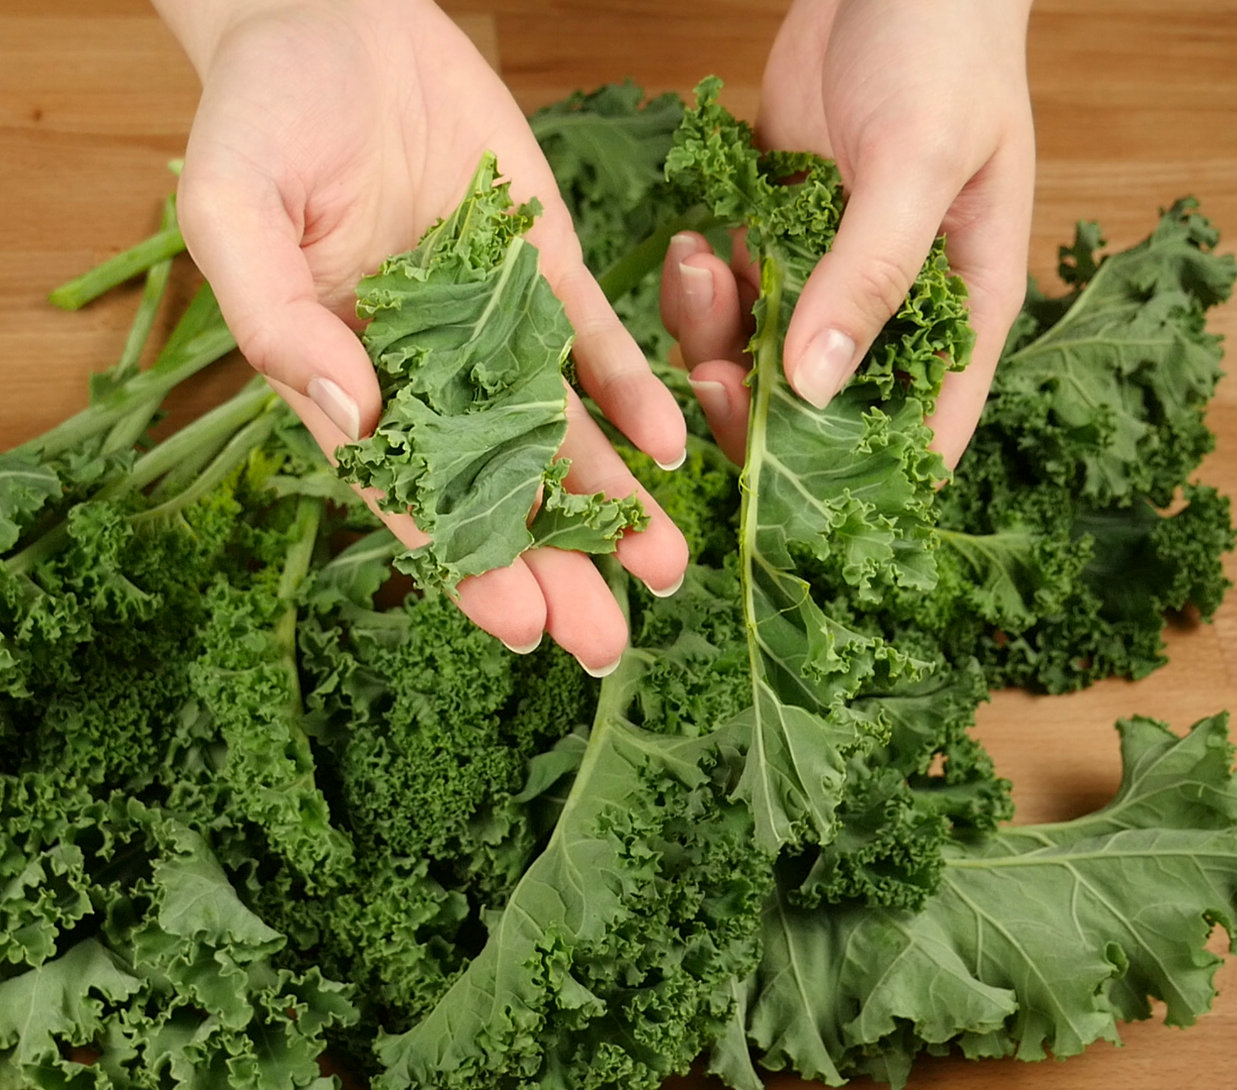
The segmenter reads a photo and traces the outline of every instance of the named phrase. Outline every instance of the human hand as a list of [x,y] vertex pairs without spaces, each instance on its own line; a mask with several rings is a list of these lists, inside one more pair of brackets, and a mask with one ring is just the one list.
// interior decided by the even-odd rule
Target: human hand
[[[179,218],[190,252],[212,286],[243,354],[290,403],[327,453],[373,429],[381,409],[378,382],[356,332],[354,285],[389,254],[410,249],[427,228],[458,204],[485,150],[494,152],[518,203],[537,196],[545,210],[528,237],[540,250],[541,267],[576,330],[575,357],[580,382],[613,424],[656,461],[670,466],[682,457],[686,431],[679,411],[585,268],[572,224],[551,172],[515,100],[465,36],[430,0],[154,0],[201,76],[203,91],[188,143],[178,196]],[[531,649],[546,632],[596,674],[616,665],[628,636],[623,615],[593,563],[582,554],[532,549],[511,566],[460,582],[458,604],[471,619],[515,649]],[[570,396],[568,437],[560,454],[573,462],[566,484],[575,491],[641,496],[651,521],[644,532],[625,535],[617,550],[622,565],[656,591],[669,591],[680,579],[688,557],[682,535],[639,485],[578,400]],[[409,515],[381,515],[410,548],[426,541]]]
[[[766,67],[756,135],[765,147],[814,152],[836,160],[848,198],[835,243],[810,276],[787,329],[784,358],[787,380],[800,395],[819,408],[829,401],[855,369],[878,332],[903,300],[935,237],[943,231],[952,268],[966,282],[975,343],[968,369],[947,375],[934,415],[935,445],[950,466],[957,463],[978,421],[1005,338],[1024,298],[1034,178],[1034,135],[1024,69],[1028,0],[954,0],[928,5],[912,0],[795,0],[781,28]],[[698,396],[723,449],[742,460],[749,393],[742,384],[743,298],[754,290],[752,273],[742,262],[728,270],[699,236],[683,235],[672,242],[663,283],[663,317],[680,342]]]

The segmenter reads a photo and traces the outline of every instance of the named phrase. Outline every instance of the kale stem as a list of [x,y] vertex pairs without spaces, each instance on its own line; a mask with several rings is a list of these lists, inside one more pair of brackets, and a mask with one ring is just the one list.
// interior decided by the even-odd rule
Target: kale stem
[[221,483],[249,454],[269,437],[278,423],[278,414],[271,407],[237,431],[203,470],[195,476],[190,484],[155,506],[132,515],[131,521],[136,525],[172,514],[189,506],[202,498]]
[[[137,461],[128,475],[100,488],[90,499],[97,501],[113,500],[145,487],[193,455],[198,446],[215,444],[267,411],[278,400],[261,379],[255,379],[238,395],[193,422]],[[29,574],[40,563],[60,551],[69,541],[67,523],[62,521],[4,563],[12,575]],[[220,458],[230,452],[231,462],[211,483],[212,487],[246,453],[269,434],[275,423],[273,419],[263,427],[247,432],[243,444],[229,443]],[[157,510],[164,514],[173,509],[172,502],[182,506],[191,501],[182,495],[157,508],[138,514],[149,517]],[[195,485],[194,498],[207,491]]]
[[[322,517],[324,505],[320,498],[302,495],[298,497],[293,526],[289,533],[292,539],[292,544],[287,554],[277,592],[278,597],[289,604],[294,615],[297,592],[309,572],[317,542],[317,531]],[[295,649],[291,639],[281,642],[287,652]]]
[[405,547],[384,524],[359,538],[326,561],[319,567],[319,573],[331,573],[355,564],[378,558],[393,560]]
[[760,482],[766,450],[766,438],[771,398],[780,370],[781,304],[784,276],[780,262],[775,256],[765,254],[761,264],[761,293],[766,301],[763,320],[753,341],[753,396],[751,400],[746,458],[740,474],[741,510],[740,560],[743,573],[743,597],[751,673],[754,679],[763,679],[766,673],[758,633],[759,618],[754,596],[757,581],[754,570],[760,556],[757,541],[760,501]]
[[[245,424],[247,408],[240,409],[236,418],[244,427],[234,435],[223,427],[196,441],[182,459],[170,467],[158,480],[148,495],[152,503],[161,508],[167,507],[175,498],[193,489],[195,498],[222,480],[248,451],[265,439],[279,422],[279,405],[274,395],[267,389],[265,398],[258,393],[264,390],[264,381],[255,377],[240,393],[217,408],[224,410],[242,400],[250,408],[256,407],[252,414],[256,428],[250,432],[251,425]],[[141,517],[145,518],[149,512],[142,512]]]
[[[303,495],[298,498],[293,525],[290,531],[292,542],[287,553],[277,592],[280,600],[286,604],[275,626],[275,639],[280,649],[288,674],[294,708],[299,714],[302,698],[297,659],[296,637],[298,618],[297,593],[309,571],[316,548],[324,505],[320,499]],[[297,723],[293,729],[299,734],[301,729]]]
[[[153,264],[147,269],[141,298],[120,357],[112,371],[113,377],[119,380],[126,379],[137,372],[142,353],[149,339],[160,304],[165,294],[173,262],[171,256]],[[163,231],[177,228],[175,199],[169,196],[164,203],[160,226]]]
[[[138,374],[140,358],[149,338],[170,277],[172,262],[170,257],[151,266],[147,271],[141,299],[120,357],[108,376],[116,385]],[[103,455],[132,447],[148,428],[162,401],[162,396],[153,396],[136,406],[130,415],[113,425],[101,449]],[[168,196],[164,204],[161,229],[176,227],[175,199]]]
[[18,553],[4,562],[10,573],[15,576],[29,575],[43,561],[59,552],[69,541],[67,522],[62,521]]
[[213,338],[203,338],[203,343],[173,366],[165,368],[152,368],[132,378],[123,387],[70,417],[43,434],[15,448],[15,452],[46,461],[111,427],[131,413],[135,402],[152,400],[157,396],[160,400],[179,384],[217,360],[234,346],[229,335],[222,334]]
[[162,229],[136,245],[117,254],[77,277],[55,288],[49,295],[50,303],[67,310],[77,310],[113,288],[159,263],[184,252],[185,243],[178,226]]
[[702,207],[696,206],[670,220],[625,253],[599,275],[598,281],[607,299],[612,303],[628,293],[651,271],[659,266],[664,259],[671,239],[676,234],[684,230],[705,231],[724,222]]
[[94,499],[108,499],[144,488],[178,466],[204,445],[217,444],[271,407],[278,399],[261,378],[254,378],[234,397],[199,417],[137,460],[127,476],[101,489]]

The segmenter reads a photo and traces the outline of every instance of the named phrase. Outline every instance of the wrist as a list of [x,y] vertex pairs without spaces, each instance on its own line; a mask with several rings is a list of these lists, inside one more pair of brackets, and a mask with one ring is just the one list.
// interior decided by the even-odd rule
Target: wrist
[[329,15],[346,20],[354,17],[366,22],[386,15],[410,21],[416,18],[415,9],[434,5],[433,0],[343,0],[152,0],[152,5],[178,41],[201,80],[205,78],[223,42],[235,31],[246,24],[265,20],[292,19],[305,14]]
[[319,0],[204,0],[152,0],[152,5],[183,49],[200,80],[204,79],[221,42],[234,27],[250,19],[270,16],[281,11],[291,11],[319,5]]

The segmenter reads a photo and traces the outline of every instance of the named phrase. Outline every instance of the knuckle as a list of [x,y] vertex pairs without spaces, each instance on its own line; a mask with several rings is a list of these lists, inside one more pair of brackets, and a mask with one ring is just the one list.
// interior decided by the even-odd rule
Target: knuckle
[[1027,289],[1027,278],[1025,272],[1013,267],[1007,269],[991,270],[984,273],[974,273],[966,278],[969,305],[973,314],[990,321],[1004,329],[1009,329],[1024,305]]
[[565,223],[555,218],[552,211],[546,210],[530,232],[529,240],[539,247],[540,269],[557,297],[564,300],[584,290],[590,275],[585,264],[581,241],[576,234],[569,218]]
[[895,259],[882,254],[873,254],[855,271],[861,307],[883,321],[899,310],[909,291],[914,278],[914,274],[908,274]]
[[583,347],[587,352],[587,347],[615,333],[617,320],[603,313],[589,312],[577,316],[573,320],[576,344]]
[[260,374],[267,377],[282,377],[277,374],[277,340],[268,324],[252,319],[236,319],[229,323],[241,354],[253,369]]
[[639,484],[631,473],[622,471],[614,471],[606,473],[572,473],[567,482],[570,491],[582,494],[600,493],[607,498],[617,499],[626,498],[639,491]]
[[208,169],[197,166],[188,160],[177,183],[176,198],[176,214],[177,222],[186,240],[192,248],[196,241],[226,231],[228,224],[222,209],[226,202],[227,181]]
[[952,135],[939,129],[932,118],[919,119],[904,117],[898,123],[871,127],[858,139],[854,154],[856,173],[865,178],[907,178],[908,170],[913,170],[913,183],[917,189],[937,188],[944,185],[959,172],[958,144]]
[[566,409],[568,432],[572,433],[576,428],[589,428],[593,422],[589,411],[581,399],[572,392],[569,387]]
[[634,477],[630,473],[622,472],[616,472],[601,477],[592,483],[591,491],[599,492],[609,498],[626,498],[638,491],[639,487]]

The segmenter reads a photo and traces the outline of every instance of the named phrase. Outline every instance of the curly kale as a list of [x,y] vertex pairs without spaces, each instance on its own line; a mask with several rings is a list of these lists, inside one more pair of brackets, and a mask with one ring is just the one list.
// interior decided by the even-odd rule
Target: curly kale
[[[769,1069],[789,1068],[834,1085],[861,1073],[902,1087],[915,1057],[922,1051],[940,1055],[954,1045],[971,1058],[1013,1055],[1025,1060],[1073,1056],[1095,1040],[1118,1041],[1117,1020],[1149,1017],[1151,996],[1167,998],[1169,1022],[1186,1026],[1209,1006],[1217,957],[1204,949],[1213,922],[1237,934],[1234,861],[1237,800],[1223,716],[1201,721],[1182,739],[1150,719],[1122,722],[1123,784],[1111,804],[1083,819],[1043,826],[1016,826],[949,845],[938,891],[919,911],[844,903],[805,909],[782,891],[766,910],[763,961],[744,998],[748,1032]],[[755,1074],[746,1055],[717,1053],[714,1064],[736,1086]]]
[[338,817],[350,827],[365,858],[395,857],[432,861],[432,872],[454,889],[469,890],[483,908],[499,905],[526,865],[535,841],[529,815],[512,810],[508,801],[523,789],[529,760],[591,717],[595,685],[558,648],[546,647],[523,661],[514,659],[497,641],[474,627],[447,598],[433,593],[384,611],[350,609],[340,618],[307,619],[302,628],[303,668],[310,688],[313,728],[323,759],[330,759]]
[[731,1006],[731,984],[754,969],[761,907],[771,880],[769,859],[753,848],[751,815],[731,798],[740,764],[731,731],[702,736],[654,735],[634,725],[624,715],[644,677],[646,660],[633,655],[604,683],[587,747],[548,841],[517,884],[503,912],[492,919],[485,946],[429,1015],[405,1033],[379,1040],[378,1053],[385,1067],[377,1086],[436,1085],[466,1087],[586,1086],[599,1088],[656,1087],[670,1074],[683,1072],[723,1026]]
[[399,564],[423,586],[455,587],[462,578],[506,566],[536,544],[609,554],[625,529],[642,527],[645,516],[636,496],[623,499],[568,494],[563,482],[569,465],[555,459],[567,432],[567,389],[563,374],[574,335],[561,304],[538,269],[538,253],[523,237],[538,210],[530,205],[514,208],[493,156],[485,156],[456,211],[430,228],[412,251],[390,257],[358,286],[358,315],[368,321],[362,336],[383,388],[384,410],[373,434],[338,449],[339,468],[347,481],[377,490],[379,505],[391,511],[412,511],[429,540],[401,557]]
[[1060,693],[1108,676],[1143,677],[1163,662],[1163,617],[1190,609],[1203,619],[1211,618],[1229,584],[1220,561],[1234,544],[1229,500],[1189,479],[1213,441],[1203,414],[1220,374],[1220,340],[1204,328],[1205,311],[1229,296],[1237,269],[1232,256],[1215,254],[1216,232],[1190,199],[1168,208],[1149,239],[1120,253],[1098,256],[1099,228],[1081,224],[1075,246],[1062,250],[1067,292],[1053,301],[1035,291],[1002,361],[975,436],[940,504],[942,562],[951,575],[948,593],[939,595],[941,635],[962,654],[977,653],[986,666],[991,686],[1023,685]]
[[[656,264],[674,230],[743,228],[762,266],[747,463],[740,472],[711,441],[682,374],[657,361],[690,420],[689,460],[667,473],[615,438],[623,456],[688,536],[692,561],[677,595],[661,600],[599,560],[629,620],[632,647],[600,683],[551,646],[520,657],[468,623],[448,592],[474,558],[514,555],[529,542],[612,541],[635,512],[558,494],[557,409],[509,466],[480,453],[530,342],[544,365],[536,380],[560,408],[569,335],[520,236],[533,210],[513,210],[487,159],[463,208],[360,287],[389,409],[377,434],[340,455],[346,469],[432,525],[443,551],[411,561],[260,382],[164,439],[149,432],[165,393],[233,345],[208,287],[198,294],[151,369],[138,371],[132,351],[95,382],[87,410],[0,459],[0,1085],[13,1088],[331,1087],[326,1057],[380,1089],[654,1090],[702,1056],[733,1087],[758,1090],[758,1065],[837,1083],[862,1073],[902,1086],[917,1054],[1070,1056],[1163,996],[1170,1022],[1188,1024],[1211,1000],[1210,926],[1237,933],[1237,793],[1224,717],[1206,719],[1180,738],[1150,719],[1121,723],[1123,784],[1110,806],[1073,822],[1011,827],[1010,788],[970,732],[977,706],[999,684],[1062,690],[1160,665],[1165,616],[1212,617],[1228,587],[1221,561],[1235,541],[1228,499],[1191,477],[1210,440],[1202,414],[1218,376],[1219,348],[1203,317],[1232,287],[1234,266],[1191,201],[1173,206],[1145,244],[1104,257],[1094,224],[1062,251],[1063,295],[1029,294],[973,445],[950,481],[923,423],[946,373],[969,356],[964,293],[938,246],[854,379],[826,410],[808,412],[781,377],[781,339],[794,299],[845,207],[836,168],[807,154],[759,151],[706,81],[694,108],[623,85],[575,97],[533,118],[593,265],[646,350],[666,355],[656,308]],[[172,220],[143,253],[154,263],[130,341],[140,342],[165,279]],[[471,481],[515,500],[501,528],[458,503]],[[542,513],[529,531],[524,518],[543,484]]]
[[680,96],[668,93],[647,100],[639,87],[629,82],[603,86],[589,93],[579,93],[532,113],[529,122],[555,177],[581,243],[584,261],[598,276],[619,317],[650,358],[664,361],[674,343],[659,319],[660,274],[655,261],[649,262],[646,250],[663,248],[676,229],[707,227],[703,217],[681,208],[679,199],[664,177],[664,162],[685,109]]
[[959,475],[999,473],[1008,479],[1059,484],[1092,506],[1126,505],[1144,496],[1159,508],[1171,503],[1175,490],[1214,444],[1203,414],[1220,374],[1220,338],[1206,330],[1205,312],[1230,296],[1237,266],[1232,255],[1216,255],[1217,231],[1188,198],[1166,210],[1149,238],[1124,252],[1096,257],[1102,239],[1095,225],[1080,226],[1075,246],[1063,252],[1062,272],[1072,290],[1054,303],[1033,297],[1031,313],[1049,309],[1050,321],[1022,323],[998,368],[982,423]]

